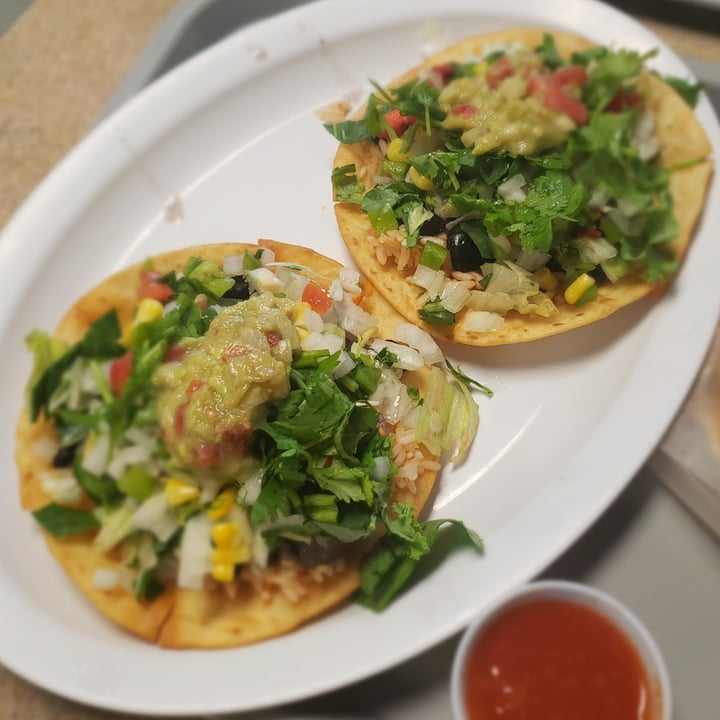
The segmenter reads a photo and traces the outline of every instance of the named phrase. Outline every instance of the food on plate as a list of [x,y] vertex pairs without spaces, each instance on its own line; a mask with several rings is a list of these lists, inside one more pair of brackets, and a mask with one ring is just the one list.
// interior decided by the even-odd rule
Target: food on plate
[[48,546],[69,577],[105,615],[129,631],[168,648],[236,646],[279,635],[332,608],[360,588],[359,601],[379,610],[397,593],[420,558],[428,552],[443,522],[452,522],[480,549],[481,539],[455,521],[417,519],[436,482],[441,459],[463,456],[477,428],[477,406],[460,371],[450,372],[437,345],[428,334],[402,321],[358,274],[308,249],[262,240],[258,245],[220,244],[173,251],[105,279],[72,307],[53,335],[35,330],[27,337],[35,362],[18,431],[16,455],[23,503],[42,527]]
[[662,79],[645,64],[654,54],[600,46],[576,35],[532,29],[514,29],[466,39],[443,51],[384,87],[377,86],[359,117],[325,126],[341,143],[335,158],[333,176],[337,217],[342,237],[359,267],[396,310],[434,335],[465,344],[481,346],[530,341],[592,323],[667,285],[686,251],[703,206],[712,166],[708,156],[712,147],[692,109],[675,88],[696,94],[697,87],[675,78]]

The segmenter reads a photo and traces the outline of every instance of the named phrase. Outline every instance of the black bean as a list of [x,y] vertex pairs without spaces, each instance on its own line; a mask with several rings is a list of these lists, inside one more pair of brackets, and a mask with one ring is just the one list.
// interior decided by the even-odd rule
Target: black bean
[[74,444],[60,447],[56,452],[53,458],[52,463],[53,467],[58,468],[63,468],[68,467],[72,464],[80,443],[76,443]]
[[465,272],[477,270],[485,261],[476,245],[468,235],[462,231],[458,231],[453,233],[448,237],[447,246],[450,253],[451,261],[453,268],[458,271]]
[[234,283],[233,287],[228,290],[223,296],[224,298],[242,300],[247,300],[250,295],[250,289],[247,281],[244,275],[238,275],[233,277]]
[[436,236],[445,231],[445,221],[437,215],[433,215],[430,219],[424,222],[420,229],[420,235],[425,236]]

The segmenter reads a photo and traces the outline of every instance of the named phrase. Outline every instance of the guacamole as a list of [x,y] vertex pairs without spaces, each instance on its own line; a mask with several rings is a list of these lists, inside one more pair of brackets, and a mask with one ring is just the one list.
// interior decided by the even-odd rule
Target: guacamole
[[165,443],[174,461],[181,467],[205,470],[230,479],[248,460],[248,449],[254,426],[264,421],[264,409],[268,401],[285,398],[289,392],[288,370],[292,360],[292,352],[299,344],[297,332],[289,316],[295,302],[266,292],[252,297],[247,301],[222,309],[211,324],[206,336],[184,339],[184,352],[178,361],[164,363],[154,374],[153,383],[157,391],[157,413]]
[[535,155],[547,149],[563,144],[575,126],[572,120],[565,114],[549,109],[538,95],[528,95],[528,80],[518,74],[514,74],[503,80],[495,89],[489,85],[485,75],[462,77],[452,81],[440,92],[439,103],[446,115],[442,126],[447,130],[462,130],[462,144],[472,149],[474,155],[505,150],[517,155]]

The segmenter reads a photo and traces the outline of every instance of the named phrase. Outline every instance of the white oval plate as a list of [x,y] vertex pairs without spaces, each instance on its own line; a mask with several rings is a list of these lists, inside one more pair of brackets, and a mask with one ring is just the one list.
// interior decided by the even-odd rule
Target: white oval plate
[[[361,3],[335,0],[303,7],[240,32],[161,80],[96,129],[48,178],[16,216],[0,240],[0,336],[3,348],[0,519],[0,659],[11,669],[47,689],[80,701],[121,711],[181,715],[255,709],[320,693],[386,669],[460,630],[483,605],[513,585],[530,578],[568,546],[601,513],[643,463],[673,417],[693,379],[713,331],[720,302],[720,247],[711,231],[720,225],[720,190],[714,182],[703,222],[676,283],[659,303],[643,302],[589,328],[533,344],[491,349],[449,348],[451,357],[497,392],[492,400],[481,398],[481,429],[467,462],[444,471],[432,514],[463,519],[487,539],[484,557],[466,548],[453,552],[439,568],[379,616],[352,604],[288,636],[246,648],[221,651],[162,651],[114,628],[94,611],[49,557],[34,521],[19,510],[13,460],[13,431],[31,361],[21,341],[32,327],[51,328],[76,298],[110,272],[152,254],[186,245],[267,237],[311,246],[343,261],[349,261],[334,221],[329,176],[335,145],[313,110],[339,98],[366,94],[369,77],[384,82],[421,59],[423,53],[462,36],[523,24],[582,32],[601,42],[662,51],[654,63],[660,71],[687,76],[687,69],[656,37],[619,12],[594,2],[547,0],[535,9],[522,0],[495,3],[472,0],[369,1]],[[697,111],[717,150],[720,133],[706,98]]]

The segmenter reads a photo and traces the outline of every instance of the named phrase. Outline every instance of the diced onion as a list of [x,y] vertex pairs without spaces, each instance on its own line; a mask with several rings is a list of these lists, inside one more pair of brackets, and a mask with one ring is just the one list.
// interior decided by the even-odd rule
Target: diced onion
[[398,359],[396,366],[404,370],[414,371],[424,367],[424,362],[422,356],[417,350],[406,345],[384,340],[375,339],[371,342],[369,347],[377,353],[384,349],[388,350],[395,355]]
[[286,289],[281,279],[269,269],[265,267],[261,267],[252,270],[248,270],[246,274],[250,284],[256,289],[261,291],[264,290],[271,292],[281,292]]
[[242,274],[244,269],[244,257],[240,255],[231,255],[233,256],[228,256],[224,259],[223,268],[224,273],[229,276],[236,276]]
[[264,248],[260,248],[260,253],[259,260],[262,267],[265,267],[275,262],[276,258],[274,251],[266,247],[262,247]]
[[95,475],[102,475],[107,467],[110,447],[110,439],[108,434],[103,432],[97,435],[95,441],[91,446],[82,459],[82,467],[89,472]]
[[465,315],[464,320],[466,330],[473,332],[490,332],[500,330],[503,326],[505,321],[503,317],[496,313],[478,310],[468,310]]
[[92,584],[95,589],[106,591],[113,590],[118,586],[119,578],[119,573],[115,570],[108,568],[96,568],[93,574]]
[[351,298],[346,296],[339,302],[335,302],[334,307],[338,320],[338,325],[346,331],[358,337],[368,330],[376,326],[376,322],[374,318],[353,302]]
[[159,491],[151,496],[141,504],[133,514],[131,522],[135,528],[151,531],[162,542],[168,541],[180,525],[172,509],[167,502],[163,491]]
[[437,271],[423,265],[418,265],[414,274],[410,277],[410,281],[419,286],[425,289],[432,298],[439,296],[446,282],[446,275],[441,271]]
[[75,505],[79,503],[83,496],[83,491],[77,483],[74,477],[73,472],[69,469],[60,469],[51,471],[43,471],[38,474],[43,492],[49,496],[58,503],[68,505]]
[[523,202],[527,198],[527,194],[523,188],[526,184],[526,180],[522,174],[516,174],[498,186],[497,193],[500,197],[507,201],[507,200],[519,202]]
[[211,524],[206,515],[201,514],[193,517],[187,521],[184,531],[179,551],[179,562],[177,583],[179,587],[188,589],[199,590],[203,589],[203,579],[210,569],[210,555],[212,551],[211,534]]
[[411,323],[401,322],[396,325],[394,335],[395,339],[412,347],[419,351],[428,365],[432,365],[443,361],[443,355],[442,351],[433,338],[426,331]]
[[466,304],[470,296],[470,290],[463,284],[454,280],[448,280],[445,285],[440,295],[440,302],[447,310],[453,313],[459,312]]
[[339,273],[339,277],[345,291],[354,295],[359,294],[361,290],[360,281],[360,274],[358,270],[346,267],[342,267]]
[[301,341],[301,347],[304,351],[327,350],[331,355],[343,349],[344,345],[344,339],[338,334],[327,332],[320,332],[314,331]]
[[335,368],[331,369],[330,375],[333,379],[337,379],[346,375],[352,371],[355,366],[355,362],[351,356],[344,350],[342,350],[339,357],[339,361]]

